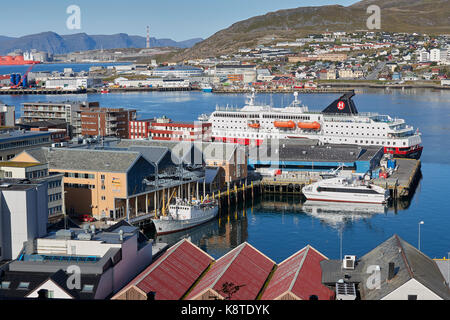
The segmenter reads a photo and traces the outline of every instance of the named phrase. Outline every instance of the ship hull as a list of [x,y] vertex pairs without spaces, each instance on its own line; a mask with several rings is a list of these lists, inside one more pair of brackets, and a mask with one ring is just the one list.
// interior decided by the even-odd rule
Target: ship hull
[[155,226],[157,235],[163,235],[190,229],[203,224],[215,218],[218,214],[218,206],[210,209],[209,212],[201,217],[197,218],[184,220],[168,219],[162,219],[164,218],[156,219],[151,219]]
[[369,195],[354,193],[342,194],[344,193],[335,193],[331,194],[326,192],[310,192],[304,191],[303,193],[307,200],[316,201],[334,202],[351,203],[356,203],[379,204],[384,204],[388,201],[388,197],[382,194],[376,195]]

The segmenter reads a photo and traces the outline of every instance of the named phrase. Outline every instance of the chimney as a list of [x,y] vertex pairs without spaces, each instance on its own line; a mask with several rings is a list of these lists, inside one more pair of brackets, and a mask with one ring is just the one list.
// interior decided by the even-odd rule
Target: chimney
[[389,264],[388,277],[388,281],[392,280],[394,278],[395,274],[395,266],[394,262],[390,262]]
[[150,48],[150,28],[151,27],[147,26],[147,40],[146,47],[149,48]]

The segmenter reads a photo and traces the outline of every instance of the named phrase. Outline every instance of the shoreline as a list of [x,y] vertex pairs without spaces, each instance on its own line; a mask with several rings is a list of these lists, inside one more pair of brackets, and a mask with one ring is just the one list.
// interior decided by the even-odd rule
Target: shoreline
[[[313,89],[296,88],[276,89],[255,89],[255,93],[270,94],[288,94],[296,92],[304,94],[314,94],[345,93],[349,91],[358,91],[362,89],[392,89],[396,90],[415,89],[446,90],[450,90],[450,86],[429,85],[423,84],[413,85],[409,84],[401,85],[374,84],[368,83],[356,84],[340,83],[338,84],[330,84]],[[72,90],[56,89],[25,89],[19,88],[15,89],[0,90],[0,95],[54,95],[77,94],[102,94],[103,88],[76,89]],[[109,93],[146,92],[202,92],[201,89],[188,87],[184,88],[161,88],[143,87],[141,88],[108,88]],[[245,94],[252,93],[252,89],[228,89],[223,88],[219,89],[215,89],[210,93],[217,94]]]

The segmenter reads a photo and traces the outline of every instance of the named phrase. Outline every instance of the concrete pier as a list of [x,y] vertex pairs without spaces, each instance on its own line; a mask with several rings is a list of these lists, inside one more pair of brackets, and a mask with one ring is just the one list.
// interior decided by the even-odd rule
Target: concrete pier
[[87,89],[76,89],[72,90],[58,89],[41,89],[21,88],[18,88],[14,89],[10,89],[0,90],[0,95],[54,95],[75,94],[82,94],[87,93]]

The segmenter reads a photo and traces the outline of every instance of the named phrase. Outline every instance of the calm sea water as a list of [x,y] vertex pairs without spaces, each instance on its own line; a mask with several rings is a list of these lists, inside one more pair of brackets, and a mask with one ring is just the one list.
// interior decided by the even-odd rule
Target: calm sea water
[[[330,206],[325,208],[312,204],[301,204],[301,199],[297,198],[267,196],[256,200],[245,208],[230,208],[229,212],[223,212],[220,218],[188,232],[165,237],[158,240],[172,242],[183,236],[190,236],[193,241],[213,256],[219,257],[246,240],[274,260],[279,263],[309,243],[329,258],[339,258],[341,254],[363,255],[394,234],[398,235],[413,245],[418,246],[419,228],[418,224],[422,219],[425,223],[420,227],[421,249],[431,258],[443,258],[450,250],[450,105],[450,91],[414,90],[368,90],[360,91],[354,99],[360,112],[376,112],[404,119],[422,132],[424,150],[422,158],[422,179],[410,203],[386,211],[376,207],[363,208]],[[103,107],[137,108],[139,118],[144,118],[165,115],[175,120],[195,121],[200,114],[212,112],[217,104],[241,106],[245,103],[246,95],[220,95],[195,92],[180,92],[156,93],[133,93],[96,95],[38,96],[0,96],[0,100],[18,107],[25,101],[47,101],[80,100],[99,101]],[[300,94],[300,99],[312,110],[322,110],[340,94]],[[263,95],[257,95],[257,101],[280,106],[292,102],[294,96],[285,94]]]

